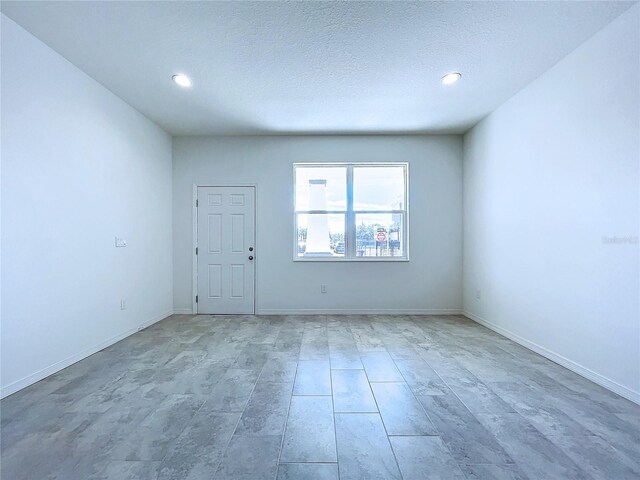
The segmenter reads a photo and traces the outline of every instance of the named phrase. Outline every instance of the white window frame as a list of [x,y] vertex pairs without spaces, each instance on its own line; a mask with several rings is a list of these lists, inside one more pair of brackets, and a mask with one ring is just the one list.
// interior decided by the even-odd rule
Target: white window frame
[[[293,227],[293,260],[297,262],[409,262],[409,164],[405,162],[353,162],[315,163],[293,163],[293,214],[294,218]],[[363,210],[353,211],[353,173],[354,167],[404,167],[404,210]],[[347,171],[347,206],[346,210],[306,210],[296,211],[296,171],[297,167],[316,167],[320,168],[335,167],[346,167]],[[345,257],[310,257],[298,256],[298,214],[338,214],[345,215]],[[356,257],[356,233],[355,214],[403,214],[402,226],[403,256],[373,257]]]

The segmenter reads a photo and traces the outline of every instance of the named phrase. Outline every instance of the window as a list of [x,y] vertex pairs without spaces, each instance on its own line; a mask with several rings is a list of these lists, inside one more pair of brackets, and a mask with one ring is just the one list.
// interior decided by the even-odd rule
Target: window
[[408,216],[407,201],[408,165],[404,163],[364,163],[312,164],[301,163],[294,164],[295,226],[294,260],[324,261],[351,260],[357,261],[376,260],[408,260]]

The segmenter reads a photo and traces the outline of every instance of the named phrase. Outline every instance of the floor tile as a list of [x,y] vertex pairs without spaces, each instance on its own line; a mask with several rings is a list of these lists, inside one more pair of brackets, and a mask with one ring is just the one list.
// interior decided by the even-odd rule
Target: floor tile
[[253,391],[236,429],[236,435],[248,435],[257,436],[280,435],[282,436],[291,398],[292,388],[292,383],[266,383],[258,382]]
[[557,392],[548,392],[543,388],[537,388],[540,394],[545,394],[551,403],[588,430],[604,439],[617,450],[626,459],[628,463],[636,465],[640,456],[640,429],[634,419],[640,418],[640,405],[636,415],[616,414],[611,413],[600,405],[590,401],[582,395],[576,394],[564,394]]
[[209,478],[216,480],[274,480],[277,470],[278,455],[282,436],[248,437],[234,435],[226,451],[214,476]]
[[243,411],[252,392],[256,383],[259,373],[254,370],[248,369],[240,369],[230,368],[216,385],[204,404],[202,408],[209,411],[239,412]]
[[275,341],[274,346],[274,351],[279,352],[283,352],[294,353],[299,355],[302,339],[302,333],[294,330],[290,330],[284,327],[283,327]]
[[329,348],[327,338],[327,330],[318,319],[312,320],[305,326],[299,356],[300,360],[320,360],[329,361]]
[[336,462],[336,445],[332,399],[328,396],[294,396],[291,401],[280,461],[284,463],[309,462]]
[[451,391],[434,370],[422,359],[412,359],[408,360],[395,360],[396,365],[407,383],[416,395],[437,395],[446,394]]
[[338,473],[338,468],[336,463],[291,463],[287,464],[280,464],[278,468],[277,480],[339,480]]
[[549,398],[537,394],[536,390],[517,382],[497,382],[487,384],[490,388],[542,433],[548,435],[585,436],[592,435],[590,431],[552,404]]
[[394,479],[401,480],[401,476],[394,455],[379,414],[365,413],[339,413],[335,415],[340,480],[352,480],[373,479],[388,480]]
[[361,355],[361,359],[365,369],[368,378],[370,382],[383,382],[387,381],[392,382],[402,382],[404,379],[398,370],[394,362],[387,352],[379,352],[377,353],[366,353]]
[[481,423],[492,433],[510,456],[526,475],[532,478],[542,480],[561,479],[582,480],[590,476],[583,470],[558,447],[545,437],[527,421],[517,413],[512,414],[475,414]]
[[212,477],[216,470],[235,429],[240,413],[209,412],[199,411],[168,454],[162,461],[158,470],[158,480],[178,480],[183,479],[188,480]]
[[594,478],[611,479],[640,479],[640,457],[635,465],[627,463],[620,455],[618,451],[603,439],[595,435],[587,436],[548,436],[549,439],[586,472]]
[[261,371],[269,356],[269,352],[273,349],[267,346],[259,344],[248,344],[240,353],[233,365],[230,367],[236,369],[253,370],[259,372]]
[[514,413],[515,411],[511,406],[497,395],[484,383],[465,369],[459,369],[452,374],[439,372],[437,366],[435,369],[451,389],[465,404],[472,413]]
[[121,461],[111,461],[99,472],[94,475],[89,476],[87,480],[101,480],[124,479],[147,480],[156,480],[160,462]]
[[419,396],[418,399],[434,424],[438,433],[456,460],[462,464],[510,464],[514,462],[495,438],[476,418],[454,394],[434,396]]
[[328,361],[322,360],[300,360],[298,364],[295,380],[293,394],[296,395],[331,395],[331,386],[330,365]]
[[258,382],[286,383],[294,381],[298,362],[297,359],[286,354],[282,355],[276,354],[271,354],[267,360],[263,368],[259,377]]
[[435,436],[392,436],[390,441],[404,480],[465,480],[465,476],[439,437]]
[[363,367],[358,350],[355,347],[347,349],[331,348],[330,351],[330,361],[332,369],[362,369]]
[[111,458],[115,460],[139,460],[158,461],[163,459],[168,452],[170,447],[178,438],[204,403],[193,396],[179,395],[170,395],[161,401],[153,413],[148,416],[132,431],[125,435],[119,436],[110,453]]
[[334,408],[335,412],[377,412],[378,409],[371,390],[370,385],[363,370],[332,370],[331,377],[332,377]]
[[466,476],[468,480],[526,480],[530,477],[526,476],[517,465],[513,464],[498,465],[484,464],[478,465],[461,465],[461,469]]
[[386,430],[388,435],[433,435],[437,434],[436,429],[420,404],[413,394],[410,388],[404,383],[371,383],[371,387],[376,401]]

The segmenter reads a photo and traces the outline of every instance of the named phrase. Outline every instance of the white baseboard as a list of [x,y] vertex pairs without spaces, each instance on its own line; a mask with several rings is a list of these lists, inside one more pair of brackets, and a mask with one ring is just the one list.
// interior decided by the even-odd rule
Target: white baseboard
[[168,312],[160,315],[156,316],[132,329],[126,331],[96,345],[64,359],[25,377],[0,388],[0,398],[3,398],[16,392],[53,374],[79,361],[84,359],[121,340],[170,316],[173,312]]
[[338,315],[372,315],[376,314],[383,315],[451,315],[462,314],[461,309],[258,309],[256,312],[257,315],[327,315],[331,314]]
[[577,363],[542,346],[528,340],[512,332],[489,321],[470,312],[464,311],[461,313],[470,319],[511,340],[529,349],[595,383],[635,403],[640,404],[640,393],[622,385]]
[[193,314],[193,312],[192,308],[179,308],[173,310],[173,314],[177,315],[192,314]]

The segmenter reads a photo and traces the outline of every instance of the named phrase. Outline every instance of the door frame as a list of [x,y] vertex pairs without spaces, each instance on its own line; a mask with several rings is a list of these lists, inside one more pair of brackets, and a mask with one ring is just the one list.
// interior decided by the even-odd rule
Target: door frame
[[192,258],[192,310],[195,315],[199,314],[196,299],[198,288],[198,269],[196,252],[198,236],[198,219],[196,203],[198,196],[198,187],[254,187],[254,231],[255,235],[254,242],[254,246],[256,254],[254,254],[254,292],[253,315],[256,315],[256,308],[258,297],[258,276],[259,248],[257,247],[258,231],[258,224],[257,220],[258,212],[258,183],[228,183],[211,182],[203,183],[193,184],[192,197],[192,248],[191,252]]

